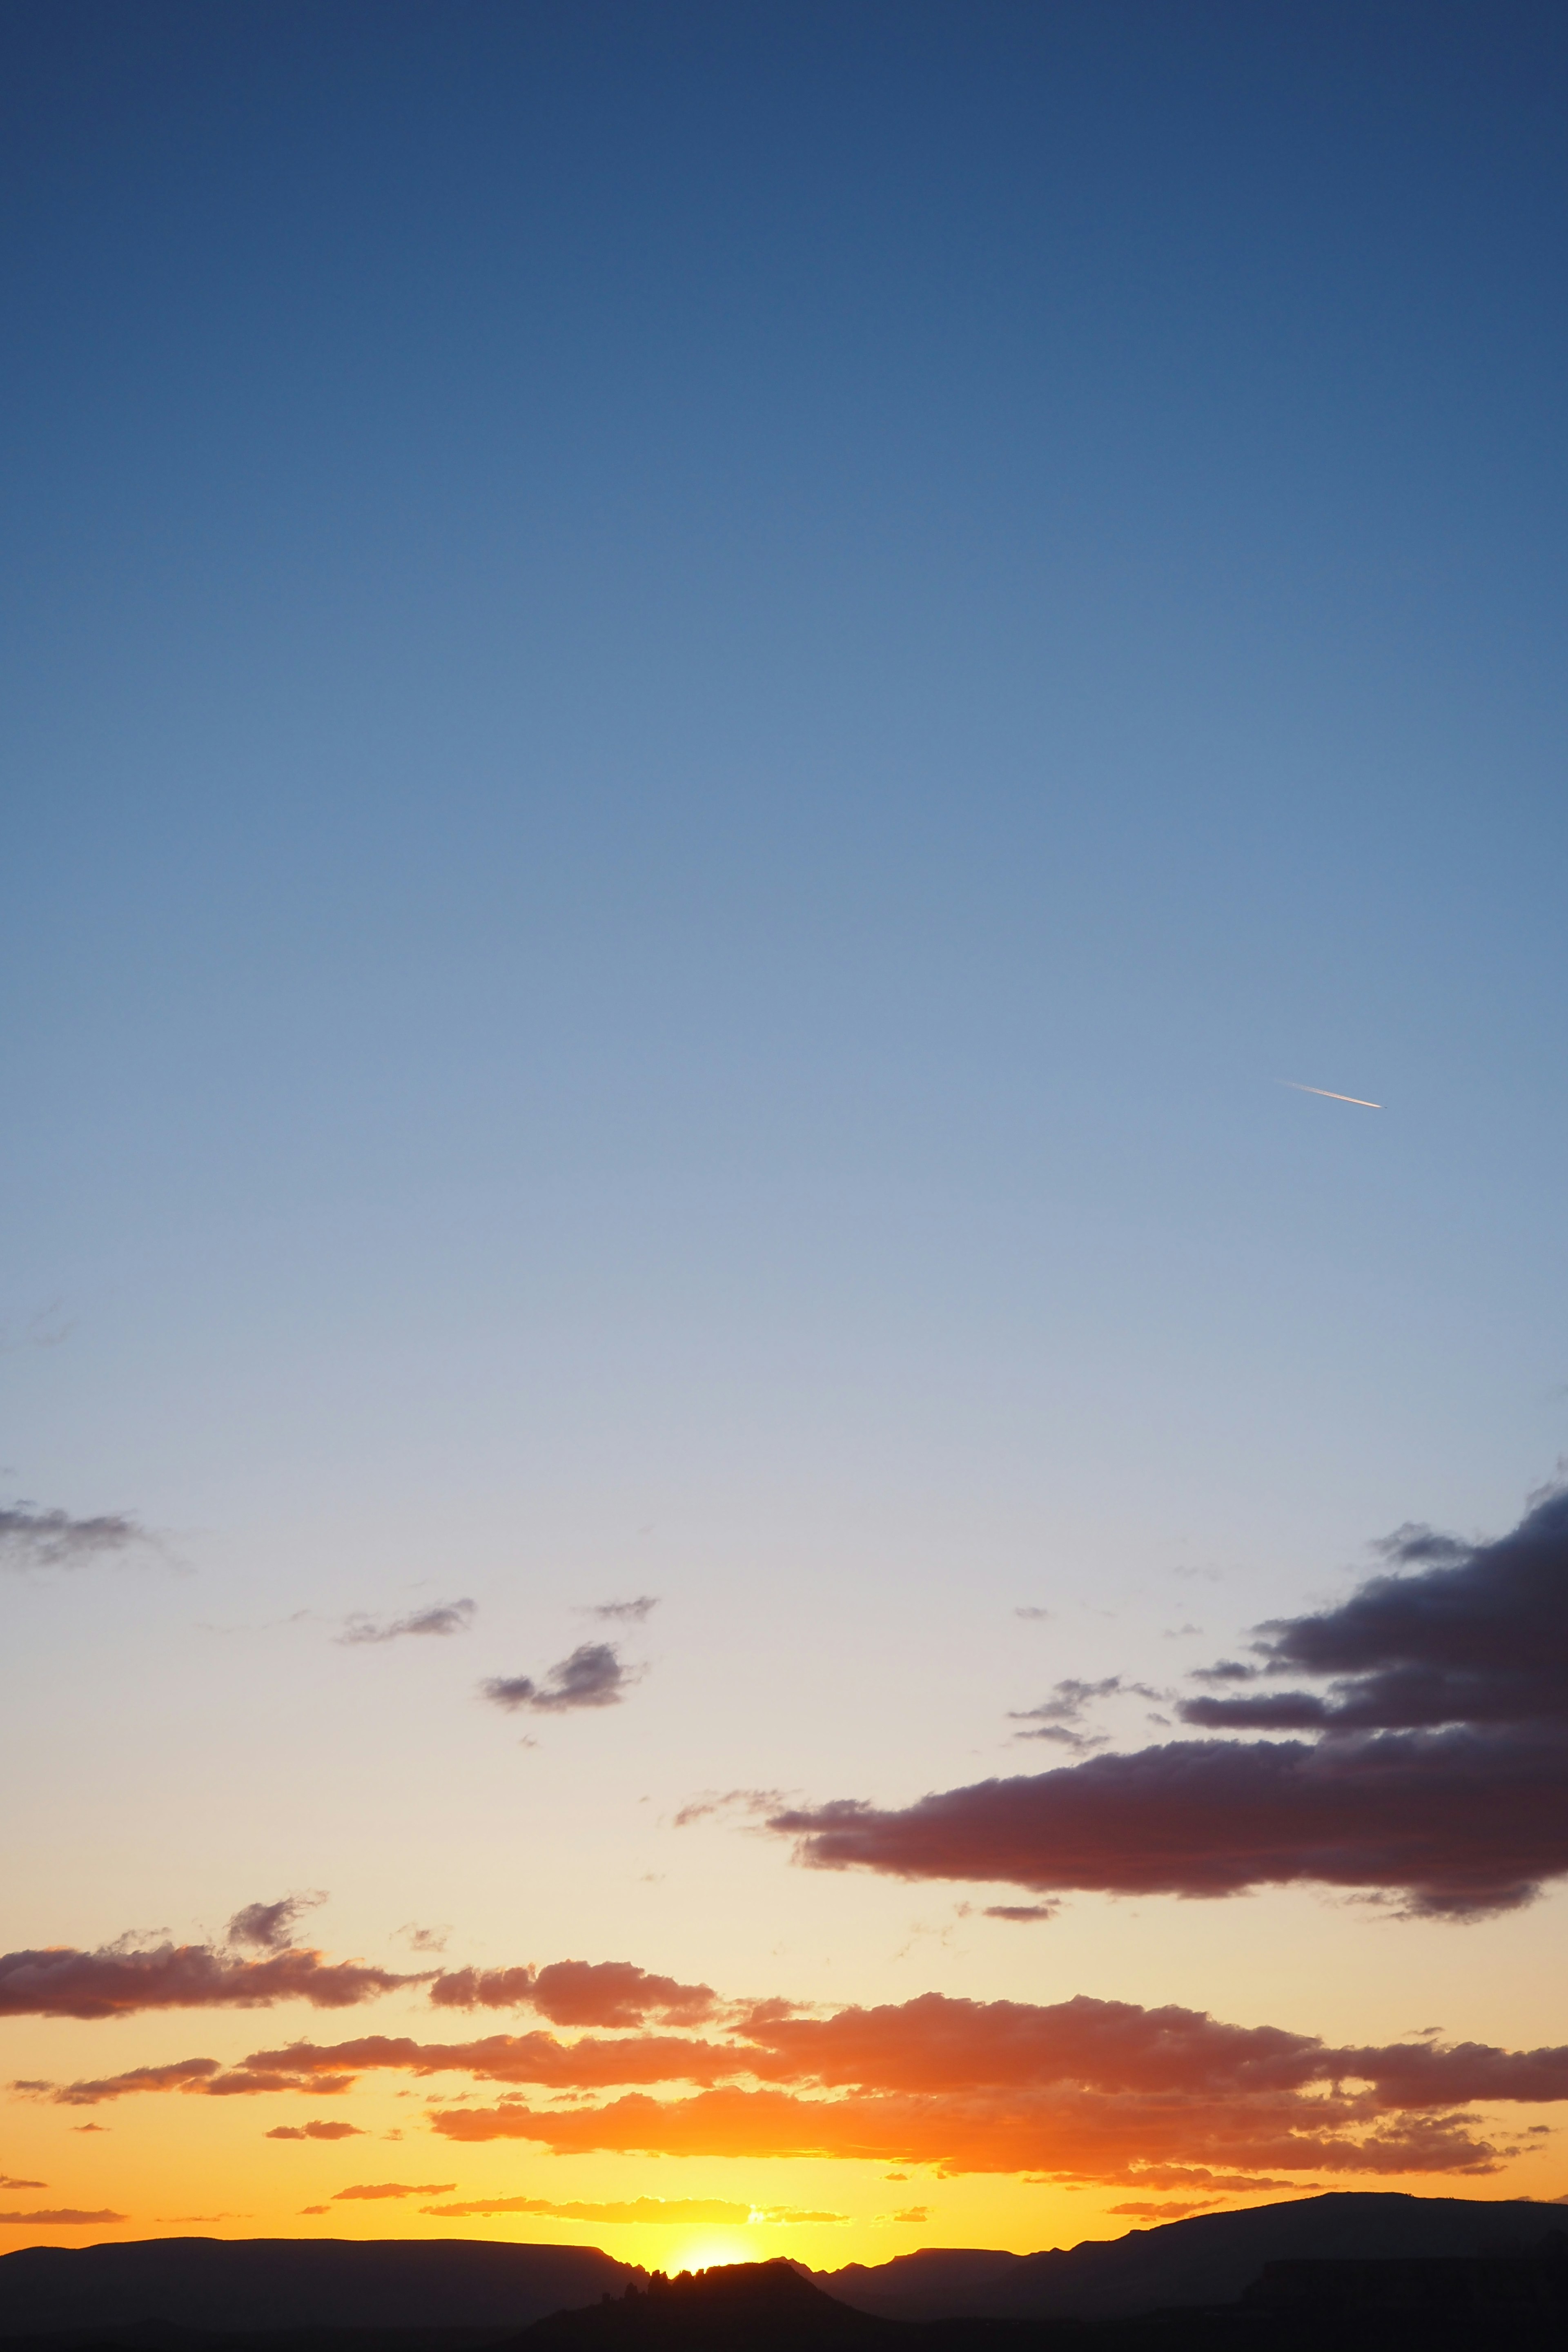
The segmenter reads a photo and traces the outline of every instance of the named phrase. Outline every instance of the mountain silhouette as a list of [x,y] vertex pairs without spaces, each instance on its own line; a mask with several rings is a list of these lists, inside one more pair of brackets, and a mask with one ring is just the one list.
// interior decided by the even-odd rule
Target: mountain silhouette
[[[595,2248],[465,2240],[161,2239],[79,2249],[32,2248],[0,2255],[0,2352],[115,2344],[123,2352],[191,2352],[218,2343],[229,2352],[480,2352],[481,2344],[523,2352],[968,2352],[971,2347],[1105,2351],[1130,2326],[1140,2343],[1152,2326],[1164,2352],[1181,2344],[1284,2343],[1314,2301],[1398,2294],[1445,2298],[1430,2266],[1538,2249],[1563,2226],[1563,2209],[1538,2203],[1345,2192],[1184,2221],[1029,2257],[977,2249],[931,2249],[882,2264],[816,2273],[786,2262],[732,2265],[671,2280],[627,2267]],[[1485,2288],[1480,2272],[1448,2272],[1456,2291]],[[1421,2266],[1403,2285],[1383,2265]],[[1258,2298],[1268,2265],[1274,2287]]]
[[465,2240],[205,2239],[170,2238],[74,2249],[31,2247],[0,2255],[0,2338],[157,2328],[210,2335],[342,2328],[384,2331],[482,2329],[509,2334],[564,2305],[586,2304],[641,2275],[595,2248]]
[[1066,2250],[1023,2256],[913,2256],[873,2269],[814,2274],[818,2284],[867,2313],[912,2321],[981,2315],[1018,2318],[1111,2318],[1171,2307],[1234,2304],[1268,2263],[1292,2260],[1405,2259],[1482,2255],[1500,2241],[1531,2244],[1562,2221],[1559,2208],[1521,2200],[1426,2199],[1397,2192],[1338,2192],[1310,2199],[1189,2219]]

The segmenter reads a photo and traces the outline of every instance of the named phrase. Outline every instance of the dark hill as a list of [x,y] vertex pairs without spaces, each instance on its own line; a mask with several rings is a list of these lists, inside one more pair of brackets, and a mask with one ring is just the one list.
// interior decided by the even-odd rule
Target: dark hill
[[1268,2263],[1310,2259],[1375,2259],[1481,2255],[1500,2242],[1533,2242],[1562,2221],[1558,2208],[1521,2201],[1429,2199],[1392,2192],[1347,2192],[1186,2220],[1108,2240],[999,2263],[991,2277],[944,2273],[936,2263],[924,2274],[908,2262],[871,2270],[816,2274],[819,2284],[862,2310],[910,2320],[967,2315],[1038,2319],[1117,2317],[1168,2307],[1234,2304]]
[[468,2241],[171,2238],[77,2249],[27,2248],[0,2255],[0,2337],[158,2327],[203,2334],[336,2328],[407,2330],[480,2328],[513,2332],[564,2305],[588,2303],[641,2275],[594,2248]]
[[733,2264],[669,2278],[656,2273],[646,2284],[587,2310],[563,2311],[531,2326],[515,2352],[730,2352],[742,2345],[747,2352],[889,2352],[907,2344],[910,2332],[897,2323],[866,2314],[822,2291],[784,2259],[766,2263]]

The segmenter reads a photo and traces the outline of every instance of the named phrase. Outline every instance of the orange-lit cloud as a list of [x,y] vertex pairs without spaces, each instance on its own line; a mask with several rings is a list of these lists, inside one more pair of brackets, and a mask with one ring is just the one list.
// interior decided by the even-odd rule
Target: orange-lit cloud
[[311,2120],[301,2126],[279,2126],[269,2130],[264,2137],[273,2140],[294,2142],[335,2142],[349,2137],[365,2136],[362,2129],[343,2120]]
[[[1283,2187],[1278,2174],[1491,2171],[1501,2158],[1471,2107],[1568,2100],[1568,2047],[1515,2053],[1476,2043],[1338,2046],[1276,2027],[1239,2027],[1191,2010],[1075,1998],[1057,2004],[981,2003],[930,1993],[902,2003],[805,2018],[775,2001],[734,2011],[724,2039],[636,2032],[565,2041],[542,2032],[443,2043],[382,2035],[259,2051],[233,2067],[202,2057],[38,2091],[78,2106],[150,2091],[211,2096],[345,2091],[365,2073],[461,2074],[506,2092],[497,2105],[436,2107],[431,2128],[450,2142],[525,2139],[564,2154],[606,2151],[721,2157],[848,2156],[954,2172],[1011,2172],[1221,2195]],[[612,2095],[597,2104],[533,2106],[524,2089]],[[681,2086],[682,2095],[651,2097],[651,2086]]]
[[447,2193],[457,2187],[454,2181],[438,2183],[406,2184],[403,2183],[381,2183],[351,2185],[334,2192],[332,2201],[375,2201],[402,2199],[414,2196],[440,2195]]

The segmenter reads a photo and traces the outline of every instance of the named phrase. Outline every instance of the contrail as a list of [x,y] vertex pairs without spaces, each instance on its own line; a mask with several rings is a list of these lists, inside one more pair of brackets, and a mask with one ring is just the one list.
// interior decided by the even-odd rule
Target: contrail
[[1321,1097],[1343,1102],[1359,1107],[1381,1109],[1385,1106],[1364,1098],[1354,1097],[1292,1081],[1278,1081],[1294,1090],[1306,1092]]

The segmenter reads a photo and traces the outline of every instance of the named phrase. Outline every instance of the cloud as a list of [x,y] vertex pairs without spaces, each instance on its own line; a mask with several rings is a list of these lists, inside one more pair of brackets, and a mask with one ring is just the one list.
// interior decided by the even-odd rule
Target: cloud
[[0,1567],[19,1570],[89,1565],[110,1555],[138,1547],[152,1546],[153,1539],[135,1518],[121,1512],[78,1518],[59,1508],[40,1509],[27,1502],[20,1501],[8,1507],[0,1507]]
[[1019,1619],[1028,1622],[1046,1622],[1053,1619],[1054,1613],[1049,1608],[1033,1605],[1024,1605],[1016,1608],[1013,1613]]
[[395,1620],[380,1622],[357,1612],[347,1619],[344,1630],[334,1637],[342,1644],[384,1643],[406,1635],[449,1636],[468,1630],[477,1613],[477,1602],[466,1596],[454,1601],[436,1603]]
[[689,1826],[700,1821],[732,1812],[753,1818],[764,1817],[775,1812],[787,1802],[789,1791],[774,1789],[737,1789],[722,1791],[706,1791],[684,1803],[673,1817],[673,1827]]
[[293,1931],[301,1915],[327,1900],[323,1893],[314,1892],[282,1897],[269,1904],[258,1902],[244,1906],[229,1919],[225,1939],[229,1943],[271,1953],[293,1948]]
[[1045,1921],[1057,1916],[1061,1907],[1058,1902],[1041,1904],[984,1906],[982,1916],[1020,1924]]
[[[1470,1543],[1407,1527],[1381,1547],[1396,1567],[1419,1572],[1373,1578],[1337,1610],[1261,1626],[1255,1665],[1225,1660],[1203,1677],[1226,1691],[1184,1701],[1184,1719],[1210,1732],[1312,1732],[1313,1739],[1180,1739],[1130,1754],[1100,1755],[1037,1775],[991,1780],[884,1811],[855,1799],[774,1813],[769,1828],[797,1838],[799,1858],[816,1867],[863,1867],[898,1877],[1011,1883],[1043,1894],[1068,1890],[1223,1897],[1258,1885],[1311,1881],[1394,1897],[1411,1913],[1467,1919],[1519,1906],[1568,1869],[1568,1490],[1541,1496],[1516,1529],[1495,1543]],[[1104,1685],[1062,1685],[1040,1734],[1076,1739],[1074,1702]],[[1287,1674],[1329,1680],[1326,1691],[1256,1686]]]
[[364,2074],[456,2074],[497,2086],[497,2105],[433,2104],[430,2126],[447,2142],[531,2141],[566,2154],[602,2151],[756,2158],[810,2155],[1124,2186],[1131,2193],[1260,2194],[1302,2185],[1289,2174],[1486,2176],[1501,2160],[1478,2108],[1568,2101],[1568,2047],[1512,2052],[1479,2043],[1338,2046],[1282,2028],[1237,2026],[1176,2005],[1155,2009],[1080,1996],[1050,2005],[968,2001],[929,1993],[898,2004],[805,2016],[780,2000],[729,2007],[722,2037],[629,2032],[564,2041],[542,2031],[444,2043],[374,2035],[322,2046],[302,2042],[255,2053],[234,2067],[201,2057],[48,2090],[55,2102],[79,2105],[142,2092],[207,2096],[346,2091]]
[[[297,1948],[268,1951],[264,1958],[242,1958],[208,1945],[137,1947],[128,1939],[90,1952],[62,1947],[0,1954],[0,2016],[39,2015],[93,2020],[159,2009],[268,2006],[282,2000],[301,1999],[319,2008],[349,2008],[400,1986],[428,1981],[428,1974],[402,1975],[354,1962],[329,1963],[318,1950]],[[251,1922],[250,1939],[265,1933],[267,1921],[303,1899],[291,1897],[279,1905],[252,1905],[235,1916],[231,1937],[240,1922]]]
[[579,1612],[610,1622],[644,1622],[659,1602],[658,1596],[641,1595],[635,1598],[586,1606]]
[[1189,2202],[1133,2201],[1119,2203],[1107,2209],[1111,2215],[1151,2219],[1160,2221],[1171,2221],[1210,2210],[1218,2200],[1210,2199]]
[[898,2210],[882,2218],[890,2222],[903,2224],[921,2224],[930,2219],[930,2209],[922,2204]]
[[44,2181],[27,2179],[16,2179],[0,2175],[0,2191],[12,2192],[28,2189],[41,2189],[48,2185]]
[[526,1676],[492,1677],[480,1684],[481,1696],[509,1712],[525,1708],[541,1713],[616,1706],[637,1675],[623,1665],[616,1649],[609,1643],[584,1643],[551,1668],[547,1681],[541,1685]]
[[439,1954],[445,1951],[452,1931],[449,1927],[425,1927],[410,1922],[395,1932],[416,1951]]
[[591,1963],[568,1959],[535,1970],[530,1968],[451,1971],[437,1977],[429,1992],[433,2004],[448,2007],[531,2007],[560,2025],[609,2028],[637,2026],[654,2016],[668,2023],[696,2024],[712,2018],[720,2008],[711,1987],[688,1984],[647,1972],[628,1962]]
[[752,2221],[753,2210],[750,2205],[712,2199],[664,2200],[646,2197],[620,2202],[568,2202],[520,2197],[479,2200],[422,2210],[444,2219],[515,2213],[594,2223],[715,2224],[743,2225]]
[[114,2224],[125,2222],[130,2217],[125,2214],[109,2210],[87,2210],[77,2209],[55,2209],[19,2212],[0,2212],[0,2225],[64,2225]]
[[457,2187],[455,2182],[416,2184],[386,2183],[353,2185],[336,2191],[331,2201],[368,2201],[401,2199],[412,2196],[446,2194]]
[[301,2126],[281,2126],[271,2128],[265,2135],[268,2139],[295,2142],[313,2141],[332,2142],[353,2136],[366,2136],[363,2129],[343,2120],[312,2120]]

